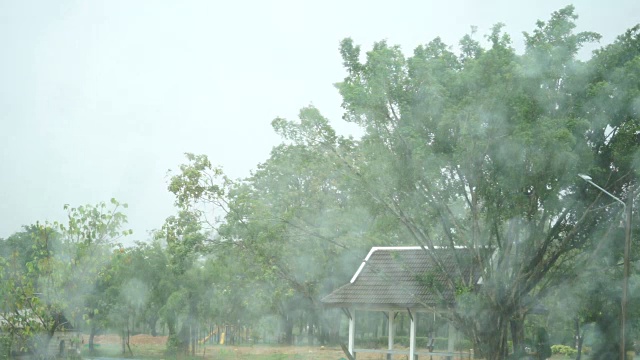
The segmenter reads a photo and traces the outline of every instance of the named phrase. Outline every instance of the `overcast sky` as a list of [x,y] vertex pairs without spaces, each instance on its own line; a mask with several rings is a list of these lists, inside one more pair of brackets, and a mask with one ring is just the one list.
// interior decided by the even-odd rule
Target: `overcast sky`
[[[50,1],[0,0],[0,237],[5,237],[36,221],[64,220],[63,205],[94,204],[114,197],[129,204],[127,215],[136,240],[148,239],[147,231],[161,226],[165,218],[174,213],[171,196],[166,189],[166,172],[184,162],[183,152],[206,154],[233,178],[245,177],[269,156],[270,149],[280,141],[269,125],[274,117],[295,118],[299,109],[312,103],[331,119],[339,132],[345,134],[354,130],[341,121],[340,97],[332,84],[345,78],[337,46],[342,38],[351,37],[367,51],[374,41],[385,39],[401,46],[406,53],[438,36],[453,47],[473,24],[483,36],[495,22],[504,22],[517,50],[523,48],[521,31],[531,31],[537,19],[547,20],[551,12],[570,3],[562,1],[515,1],[511,0],[381,1],[137,1]],[[603,34],[602,44],[608,44],[640,19],[640,0],[577,0],[578,31],[589,30]]]

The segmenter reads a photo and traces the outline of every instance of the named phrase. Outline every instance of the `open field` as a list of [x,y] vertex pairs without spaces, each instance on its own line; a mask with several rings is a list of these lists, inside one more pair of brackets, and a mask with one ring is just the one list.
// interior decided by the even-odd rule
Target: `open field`
[[[301,346],[259,345],[208,345],[198,347],[195,358],[230,360],[240,359],[263,360],[336,360],[346,358],[340,347]],[[134,335],[130,339],[130,345],[135,359],[163,359],[167,336]],[[105,357],[116,357],[121,356],[121,347],[120,338],[116,335],[101,335],[94,339],[99,355]],[[384,354],[370,354],[361,353],[356,357],[363,360],[382,360],[387,358]],[[394,355],[393,360],[407,359],[407,355]],[[440,360],[435,355],[432,360]],[[85,356],[87,351],[85,344]],[[460,359],[468,359],[467,356]],[[127,357],[131,356],[128,352]]]
[[[208,346],[205,348],[199,348],[195,357],[179,357],[179,359],[189,359],[254,360],[332,360],[347,359],[342,350],[335,348],[329,348],[323,349],[312,347],[253,346]],[[164,359],[164,347],[159,347],[156,345],[132,345],[132,349],[135,359]],[[99,355],[103,357],[115,357],[120,356],[120,348],[116,345],[110,345],[99,347]],[[387,358],[384,354],[367,354],[361,353],[356,357],[360,360],[382,360]],[[393,360],[407,360],[407,355],[394,355]],[[445,359],[434,356],[433,360]],[[130,357],[129,353],[125,357]],[[468,359],[465,357],[459,359]]]
[[[199,346],[195,357],[179,357],[183,359],[258,360],[332,360],[347,359],[340,347],[298,346],[264,345],[208,345],[206,346]],[[139,359],[166,359],[165,350],[167,336],[154,336],[141,334],[130,337],[130,344],[133,354],[133,358],[128,352],[124,357]],[[121,339],[116,335],[102,335],[95,338],[95,342],[99,356],[113,358],[121,357]],[[371,354],[361,353],[356,357],[360,360],[383,360],[387,358],[384,354]],[[573,357],[567,357],[560,355],[555,355],[550,359],[555,360],[573,359]],[[407,360],[407,355],[394,355],[393,360]],[[455,360],[469,359],[465,356],[460,358],[456,357]],[[88,351],[85,343],[84,355],[86,356]],[[445,359],[434,356],[433,360]],[[428,357],[420,357],[420,359],[428,359]],[[588,360],[588,355],[582,357]],[[85,334],[84,340],[89,339]],[[640,359],[637,355],[634,359]]]

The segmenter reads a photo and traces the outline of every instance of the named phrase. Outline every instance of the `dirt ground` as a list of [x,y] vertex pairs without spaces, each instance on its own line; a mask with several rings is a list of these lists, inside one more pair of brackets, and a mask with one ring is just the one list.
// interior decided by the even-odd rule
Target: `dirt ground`
[[[159,345],[165,345],[168,337],[166,336],[154,336],[143,334],[139,334],[130,337],[130,345],[146,345],[150,344]],[[97,335],[94,339],[94,344],[121,344],[121,338],[117,335]],[[85,341],[88,341],[88,335],[84,336]]]

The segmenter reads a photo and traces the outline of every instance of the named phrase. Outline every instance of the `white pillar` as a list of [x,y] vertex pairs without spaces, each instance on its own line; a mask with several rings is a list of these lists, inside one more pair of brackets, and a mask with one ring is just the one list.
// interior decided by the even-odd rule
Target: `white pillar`
[[354,350],[355,328],[355,309],[351,309],[350,313],[349,322],[349,331],[348,346],[348,350],[351,355],[354,356]]
[[[453,353],[455,350],[456,335],[456,331],[451,321],[448,324],[448,352]],[[454,357],[447,357],[449,360],[453,358]]]
[[410,310],[407,311],[409,311],[410,323],[410,329],[409,356],[409,360],[414,360],[415,358],[415,320]]
[[[395,331],[394,326],[394,322],[395,312],[393,311],[389,311],[388,316],[388,348],[389,350],[393,350],[394,340],[394,333]],[[387,359],[391,359],[391,353],[387,353]]]

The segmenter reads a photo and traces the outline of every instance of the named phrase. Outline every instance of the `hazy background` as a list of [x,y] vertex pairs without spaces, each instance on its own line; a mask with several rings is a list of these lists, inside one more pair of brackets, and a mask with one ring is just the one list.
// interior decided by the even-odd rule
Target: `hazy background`
[[[384,39],[401,46],[407,55],[417,46],[438,36],[456,49],[458,40],[474,25],[478,27],[477,38],[482,38],[494,23],[504,22],[517,50],[523,51],[521,31],[533,31],[537,19],[547,20],[550,14],[571,2],[550,0],[525,2],[509,0],[389,1],[239,1],[231,2],[197,1],[0,1],[0,237],[5,237],[36,220],[64,220],[63,204],[77,205],[107,201],[113,196],[131,207],[126,211],[135,239],[147,239],[146,231],[162,226],[163,219],[173,213],[171,196],[166,189],[166,172],[184,162],[183,152],[205,153],[232,178],[247,177],[257,164],[268,158],[270,149],[280,141],[269,125],[276,116],[294,118],[301,107],[313,104],[329,117],[342,135],[355,131],[341,120],[341,99],[332,84],[345,77],[337,47],[341,38],[351,37],[367,51],[373,42]],[[577,31],[590,30],[603,34],[602,44],[607,44],[640,20],[640,0],[578,0],[573,2],[580,17]],[[586,59],[590,50],[581,52]]]

